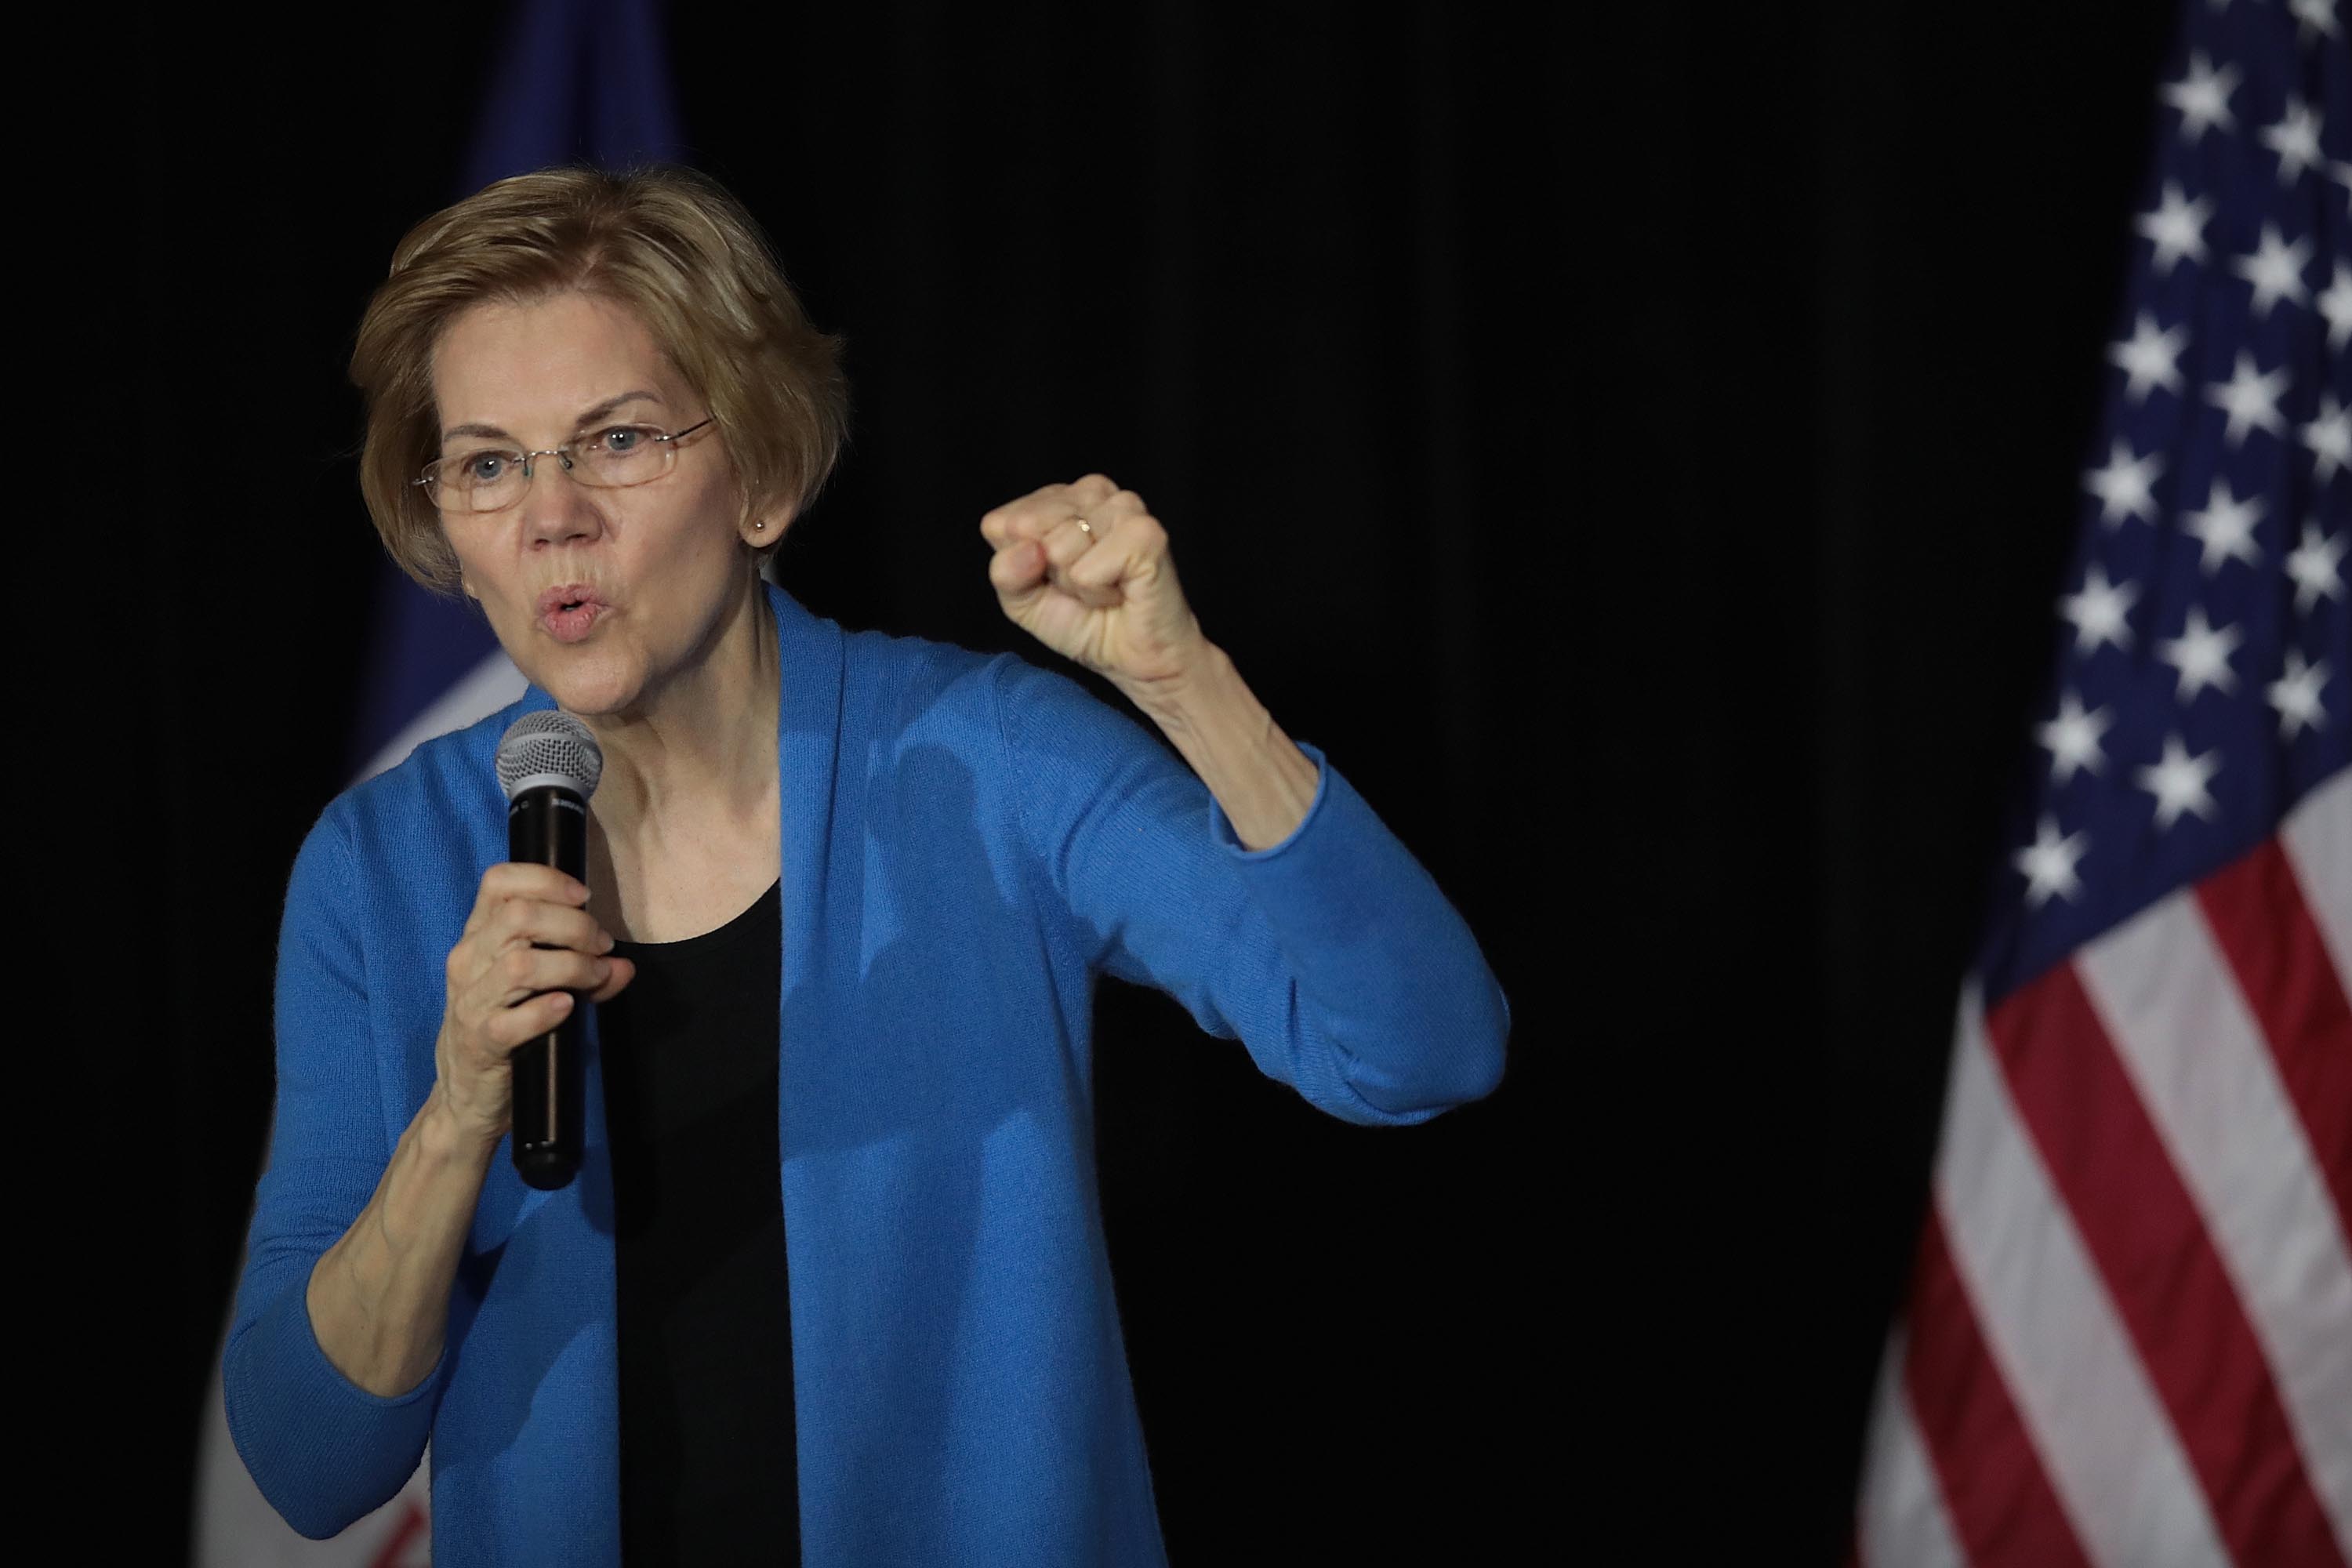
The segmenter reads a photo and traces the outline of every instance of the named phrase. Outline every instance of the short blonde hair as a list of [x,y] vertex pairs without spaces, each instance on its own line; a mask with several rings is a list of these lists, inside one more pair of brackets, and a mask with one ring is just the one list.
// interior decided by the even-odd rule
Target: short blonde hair
[[[366,408],[360,484],[383,546],[410,577],[435,592],[453,592],[459,572],[435,508],[414,480],[440,450],[439,419],[432,387],[433,353],[448,324],[467,308],[487,301],[525,301],[575,289],[632,308],[717,422],[750,517],[790,501],[797,517],[824,484],[847,438],[849,393],[841,364],[843,340],[815,331],[747,210],[709,176],[676,167],[641,167],[616,174],[572,166],[503,179],[415,226],[401,242],[361,321],[350,369]],[[761,565],[777,546],[772,542],[755,552]]]

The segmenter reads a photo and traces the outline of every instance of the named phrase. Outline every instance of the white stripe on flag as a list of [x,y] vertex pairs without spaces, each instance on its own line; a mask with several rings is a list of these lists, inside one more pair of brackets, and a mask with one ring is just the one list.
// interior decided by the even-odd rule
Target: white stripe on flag
[[490,654],[383,745],[353,782],[361,782],[400,763],[422,742],[472,724],[524,696],[529,682],[502,648]]
[[1965,1568],[1965,1563],[1905,1389],[1905,1360],[1908,1348],[1908,1333],[1899,1327],[1890,1334],[1881,1368],[1866,1445],[1857,1530],[1857,1546],[1863,1568]]
[[2306,795],[2284,822],[2278,835],[2296,873],[2301,890],[2340,978],[2352,988],[2352,769],[2344,770]]
[[1979,986],[1972,978],[1966,990],[1935,1187],[1958,1271],[1978,1305],[1983,1337],[2042,1455],[2047,1473],[2091,1559],[2105,1568],[2229,1564],[2198,1481],[2086,1249],[2017,1112],[1984,1029]]
[[2190,890],[2168,897],[2081,950],[2075,962],[2084,987],[2188,1188],[2259,1338],[2314,1486],[2342,1539],[2352,1542],[2352,1445],[2343,1441],[2347,1420],[2352,1420],[2352,1265],[2307,1139],[2237,983]]

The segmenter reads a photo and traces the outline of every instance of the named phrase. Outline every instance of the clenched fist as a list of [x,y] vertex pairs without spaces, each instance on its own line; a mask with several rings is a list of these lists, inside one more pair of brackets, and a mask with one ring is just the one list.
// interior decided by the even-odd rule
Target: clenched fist
[[1179,585],[1165,531],[1139,496],[1097,472],[1070,484],[1049,485],[984,514],[980,531],[994,549],[989,576],[1008,617],[1058,654],[1106,677],[1134,700],[1180,685],[1201,669],[1211,649]]

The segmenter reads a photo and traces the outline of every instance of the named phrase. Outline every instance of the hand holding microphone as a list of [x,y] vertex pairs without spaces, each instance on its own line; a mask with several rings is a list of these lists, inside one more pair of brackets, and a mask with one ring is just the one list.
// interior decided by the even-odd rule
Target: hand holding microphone
[[601,752],[580,721],[551,710],[526,715],[509,730],[499,747],[498,768],[509,802],[509,860],[486,870],[463,933],[447,958],[446,1016],[435,1047],[439,1092],[464,1133],[493,1143],[513,1129],[515,1164],[527,1184],[558,1188],[571,1181],[581,1153],[584,1028],[579,1001],[607,1001],[635,979],[633,962],[608,956],[612,938],[586,910],[585,803],[601,773]]

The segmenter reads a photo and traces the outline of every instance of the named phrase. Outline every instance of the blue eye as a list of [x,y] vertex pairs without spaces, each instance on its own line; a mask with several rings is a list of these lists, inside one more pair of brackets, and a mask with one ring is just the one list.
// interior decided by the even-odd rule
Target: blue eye
[[618,426],[609,428],[600,433],[596,439],[602,450],[614,455],[624,455],[636,450],[646,438],[646,430],[635,426]]
[[458,468],[457,474],[463,481],[478,485],[495,482],[506,473],[511,461],[509,454],[494,451],[485,451],[474,454],[466,458]]

